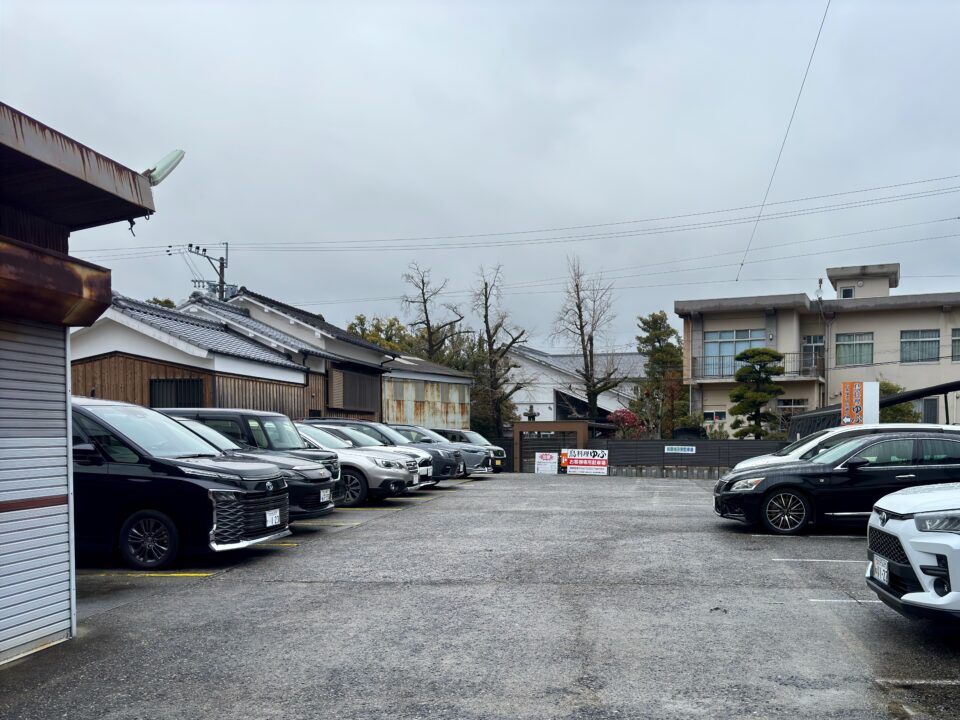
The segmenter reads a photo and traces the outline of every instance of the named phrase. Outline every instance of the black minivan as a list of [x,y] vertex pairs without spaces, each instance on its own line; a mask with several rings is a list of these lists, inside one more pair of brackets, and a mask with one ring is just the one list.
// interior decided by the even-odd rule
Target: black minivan
[[72,418],[74,509],[76,546],[80,552],[119,552],[128,565],[142,569],[158,569],[170,564],[182,552],[225,551],[288,536],[289,502],[286,482],[276,465],[226,456],[198,436],[162,413],[131,404],[74,396]]

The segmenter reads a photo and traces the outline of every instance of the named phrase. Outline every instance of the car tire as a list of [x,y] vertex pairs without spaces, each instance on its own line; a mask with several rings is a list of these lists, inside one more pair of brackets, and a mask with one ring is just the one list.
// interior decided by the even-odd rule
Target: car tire
[[796,535],[804,532],[811,519],[812,513],[812,507],[806,495],[800,491],[790,488],[773,490],[766,495],[761,503],[760,510],[761,523],[768,532],[779,535]]
[[151,510],[142,510],[131,515],[122,524],[119,535],[119,548],[122,558],[129,566],[144,570],[160,569],[169,566],[177,556],[179,549],[179,534],[176,525],[170,517],[162,512]]
[[369,493],[369,488],[368,483],[364,475],[360,471],[349,468],[341,468],[341,479],[344,485],[345,491],[345,495],[343,501],[338,504],[342,507],[355,507],[363,503],[367,500]]

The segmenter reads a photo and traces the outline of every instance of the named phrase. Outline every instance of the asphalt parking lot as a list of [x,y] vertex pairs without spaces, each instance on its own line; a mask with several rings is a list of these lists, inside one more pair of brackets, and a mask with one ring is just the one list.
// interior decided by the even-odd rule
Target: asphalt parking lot
[[960,631],[905,620],[878,602],[864,584],[865,536],[834,527],[802,538],[773,538],[712,515],[709,481],[499,475],[336,514],[298,526],[294,536],[265,547],[151,575],[90,563],[79,570],[80,638],[0,668],[0,718],[41,718],[622,718],[759,717],[859,718],[956,717],[960,696]]

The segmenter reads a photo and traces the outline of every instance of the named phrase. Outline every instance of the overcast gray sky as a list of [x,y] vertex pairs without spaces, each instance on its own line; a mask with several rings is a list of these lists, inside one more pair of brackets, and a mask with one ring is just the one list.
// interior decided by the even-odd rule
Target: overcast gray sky
[[[803,291],[812,295],[825,266],[900,261],[904,277],[900,292],[954,290],[960,274],[956,238],[908,241],[957,233],[960,178],[766,208],[771,213],[940,190],[928,197],[759,222],[749,261],[805,255],[746,265],[736,284],[738,256],[752,232],[749,222],[650,234],[653,228],[749,217],[753,211],[568,231],[370,244],[381,239],[470,235],[611,223],[754,205],[762,200],[823,12],[822,2],[95,2],[1,1],[0,10],[0,96],[5,102],[132,168],[142,171],[175,147],[187,151],[182,165],[154,192],[158,213],[132,236],[122,225],[76,233],[71,252],[112,267],[115,290],[137,297],[185,297],[191,290],[189,270],[181,257],[116,257],[102,251],[166,245],[231,243],[229,280],[347,323],[355,314],[402,315],[398,297],[404,267],[414,259],[458,290],[468,289],[479,266],[502,263],[508,285],[562,279],[568,254],[579,254],[586,270],[606,272],[616,285],[618,316],[607,342],[613,347],[633,342],[636,315],[671,307],[676,299]],[[960,175],[957,138],[960,4],[952,2],[833,1],[770,197],[770,202]],[[561,298],[555,284],[510,289],[504,304],[543,348]],[[244,248],[243,244],[315,243],[289,252]],[[934,220],[940,222],[811,242],[805,240]],[[633,233],[616,237],[569,238],[610,232]]]

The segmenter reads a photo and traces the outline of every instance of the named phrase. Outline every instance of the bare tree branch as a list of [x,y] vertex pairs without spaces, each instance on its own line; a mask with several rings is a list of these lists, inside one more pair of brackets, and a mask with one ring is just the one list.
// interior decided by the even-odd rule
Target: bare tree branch
[[600,274],[589,276],[584,272],[578,258],[568,258],[568,279],[563,302],[554,322],[554,336],[574,342],[579,349],[582,365],[577,371],[587,400],[589,419],[596,419],[598,412],[598,395],[618,387],[624,379],[615,365],[599,371],[596,365],[596,346],[615,318],[613,302],[613,285],[605,282]]

